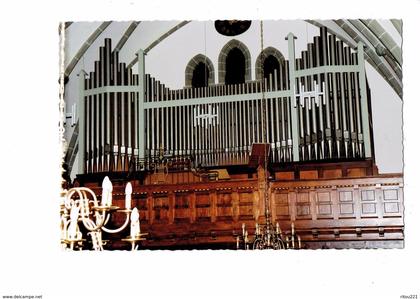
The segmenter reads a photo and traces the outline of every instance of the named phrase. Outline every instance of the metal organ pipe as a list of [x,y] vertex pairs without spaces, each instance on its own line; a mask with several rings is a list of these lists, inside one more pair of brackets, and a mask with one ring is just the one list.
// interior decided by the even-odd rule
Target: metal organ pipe
[[[349,135],[347,123],[346,101],[345,97],[344,80],[344,75],[340,72],[338,76],[339,80],[339,91],[341,107],[342,113],[341,111],[342,122],[344,151],[345,156],[347,159],[348,155],[348,147]],[[337,53],[338,51],[337,59],[338,65],[343,65],[343,42],[341,41],[336,41]]]
[[[337,95],[337,86],[338,74],[333,74],[332,79],[333,100],[334,106],[333,110],[334,118],[335,131],[336,147],[336,153],[338,158],[342,157],[341,156],[341,150],[340,152],[341,147],[342,133],[340,124],[339,119],[339,111]],[[336,55],[335,38],[334,34],[329,36],[330,57],[330,61],[332,65],[336,65]]]
[[[253,143],[268,142],[273,150],[270,159],[274,162],[298,161],[299,157],[304,160],[315,160],[331,158],[352,158],[363,157],[365,132],[366,117],[361,112],[367,110],[362,98],[359,74],[364,74],[358,61],[359,53],[354,53],[333,35],[329,35],[324,27],[295,62],[295,69],[290,69],[290,61],[280,61],[280,67],[261,80],[239,84],[220,85],[172,90],[143,71],[141,78],[119,61],[118,51],[111,52],[111,41],[106,38],[104,47],[100,47],[99,61],[95,63],[94,70],[86,80],[83,93],[85,138],[84,167],[87,173],[106,171],[124,171],[146,150],[146,164],[163,149],[180,160],[186,155],[195,156],[195,162],[207,166],[227,164],[245,164]],[[144,84],[144,96],[139,91],[140,79]],[[290,40],[294,36],[288,35],[289,47],[295,48]],[[141,122],[145,125],[144,133],[139,131]],[[116,86],[117,90],[109,91],[108,86]],[[196,98],[203,98],[203,102],[196,102]],[[293,106],[296,94],[297,107]],[[325,67],[325,71],[319,72],[320,67]],[[297,148],[292,147],[295,138]],[[297,86],[292,92],[290,86]],[[264,135],[263,125],[267,127]],[[190,98],[194,103],[187,103]]]
[[[332,158],[332,137],[331,120],[330,97],[330,75],[325,72],[324,75],[324,90],[326,122],[325,137],[327,144],[328,150],[327,150],[329,158]],[[320,31],[321,31],[321,35],[322,55],[320,56],[321,64],[325,66],[329,65],[328,54],[329,53],[327,29],[326,27],[322,27]]]

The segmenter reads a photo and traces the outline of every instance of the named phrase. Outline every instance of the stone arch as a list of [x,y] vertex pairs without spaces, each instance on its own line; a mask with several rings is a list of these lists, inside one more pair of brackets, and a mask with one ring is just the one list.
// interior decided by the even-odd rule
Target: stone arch
[[198,65],[199,63],[203,63],[208,67],[209,71],[208,84],[210,85],[214,84],[215,79],[214,76],[214,67],[212,61],[206,56],[202,54],[198,54],[192,58],[188,63],[185,70],[185,87],[192,87],[192,81],[193,73],[195,69]]
[[255,75],[256,80],[261,80],[261,71],[264,61],[260,60],[263,54],[264,59],[271,55],[277,59],[279,63],[280,67],[284,66],[285,61],[284,57],[280,51],[273,47],[267,47],[259,54],[256,60],[255,65]]
[[251,81],[251,56],[249,51],[247,47],[241,42],[235,39],[232,39],[223,47],[219,55],[218,60],[218,74],[219,83],[225,84],[226,68],[226,59],[228,54],[233,48],[237,48],[241,51],[245,58],[245,82]]

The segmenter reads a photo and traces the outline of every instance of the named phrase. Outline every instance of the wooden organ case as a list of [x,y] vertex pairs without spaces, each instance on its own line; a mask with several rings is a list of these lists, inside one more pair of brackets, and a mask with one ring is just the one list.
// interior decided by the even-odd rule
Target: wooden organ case
[[[320,32],[301,54],[299,59],[295,57],[294,35],[287,35],[289,56],[273,74],[262,80],[229,85],[217,84],[206,87],[171,90],[158,80],[145,72],[145,56],[141,49],[138,53],[138,75],[119,60],[118,51],[112,51],[111,39],[105,39],[105,45],[100,48],[100,60],[95,62],[94,71],[89,74],[81,72],[78,132],[78,183],[91,188],[100,196],[100,183],[106,174],[113,180],[115,201],[123,203],[125,182],[131,181],[133,185],[133,205],[139,209],[142,229],[150,233],[148,239],[141,244],[145,248],[235,248],[236,236],[240,233],[242,222],[253,228],[264,216],[264,201],[258,188],[261,177],[258,170],[249,163],[252,145],[265,142],[271,149],[269,169],[271,179],[269,186],[271,217],[285,231],[293,222],[305,248],[403,248],[403,182],[401,174],[379,175],[375,166],[370,107],[370,96],[365,74],[363,46],[361,42],[356,49],[351,48],[321,27]],[[118,224],[122,220],[117,217],[111,220]],[[263,125],[267,134],[263,136]]]

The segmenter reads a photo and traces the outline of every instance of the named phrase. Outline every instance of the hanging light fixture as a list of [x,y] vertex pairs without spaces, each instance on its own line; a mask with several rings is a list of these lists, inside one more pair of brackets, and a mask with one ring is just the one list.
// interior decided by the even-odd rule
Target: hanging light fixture
[[267,118],[265,91],[264,64],[263,31],[263,21],[260,21],[261,61],[261,76],[262,108],[262,121],[264,148],[264,156],[263,163],[259,162],[259,167],[263,166],[263,177],[264,177],[262,189],[264,200],[265,210],[264,208],[265,223],[261,224],[257,222],[255,228],[255,235],[251,239],[244,223],[242,225],[242,235],[237,235],[236,244],[237,249],[290,249],[297,249],[301,248],[301,239],[296,233],[293,221],[291,224],[291,230],[283,234],[278,222],[274,225],[271,220],[269,190],[268,159],[270,152],[270,147],[268,142],[266,116]]
[[[61,207],[61,242],[64,249],[71,250],[83,250],[89,248],[86,236],[90,236],[93,250],[102,251],[107,242],[102,239],[102,231],[111,234],[116,234],[121,232],[130,224],[130,235],[120,240],[131,244],[131,250],[136,250],[140,241],[145,240],[146,233],[141,233],[140,228],[139,213],[137,208],[131,209],[131,200],[132,188],[131,183],[127,183],[125,190],[125,207],[123,208],[113,205],[112,200],[112,192],[113,188],[110,179],[106,176],[103,181],[101,201],[99,202],[95,194],[91,189],[84,187],[73,188],[62,193],[63,200]],[[125,213],[125,221],[119,228],[111,229],[106,227],[113,212]],[[84,236],[83,231],[88,231]],[[80,227],[79,223],[84,225]]]

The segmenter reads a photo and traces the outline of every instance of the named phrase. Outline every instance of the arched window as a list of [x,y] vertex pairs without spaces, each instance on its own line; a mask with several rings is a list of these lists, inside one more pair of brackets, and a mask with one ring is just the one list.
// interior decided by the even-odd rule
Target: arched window
[[226,67],[225,84],[233,84],[244,83],[245,81],[245,57],[242,52],[242,51],[237,48],[232,48],[229,52],[226,58]]
[[263,65],[264,74],[264,78],[269,78],[270,74],[271,74],[274,79],[274,70],[278,71],[277,72],[277,76],[279,76],[280,67],[280,63],[279,62],[273,55],[270,55],[266,58],[265,59]]
[[209,76],[209,69],[203,62],[199,62],[195,68],[193,72],[191,86],[194,87],[206,87],[208,86]]
[[198,54],[191,59],[188,63],[185,70],[185,87],[201,87],[208,86],[214,84],[214,68],[213,64],[210,59],[202,54]]
[[262,67],[264,71],[264,77],[269,78],[270,72],[274,77],[274,70],[277,69],[277,75],[279,78],[279,72],[284,65],[285,60],[283,56],[280,51],[272,47],[268,47],[261,52],[257,58],[255,65],[255,71],[256,79],[260,81],[262,73]]
[[247,47],[241,42],[235,39],[233,39],[226,44],[222,49],[219,55],[218,64],[219,79],[219,83],[230,84],[242,83],[246,82],[251,81],[251,62],[250,53]]

